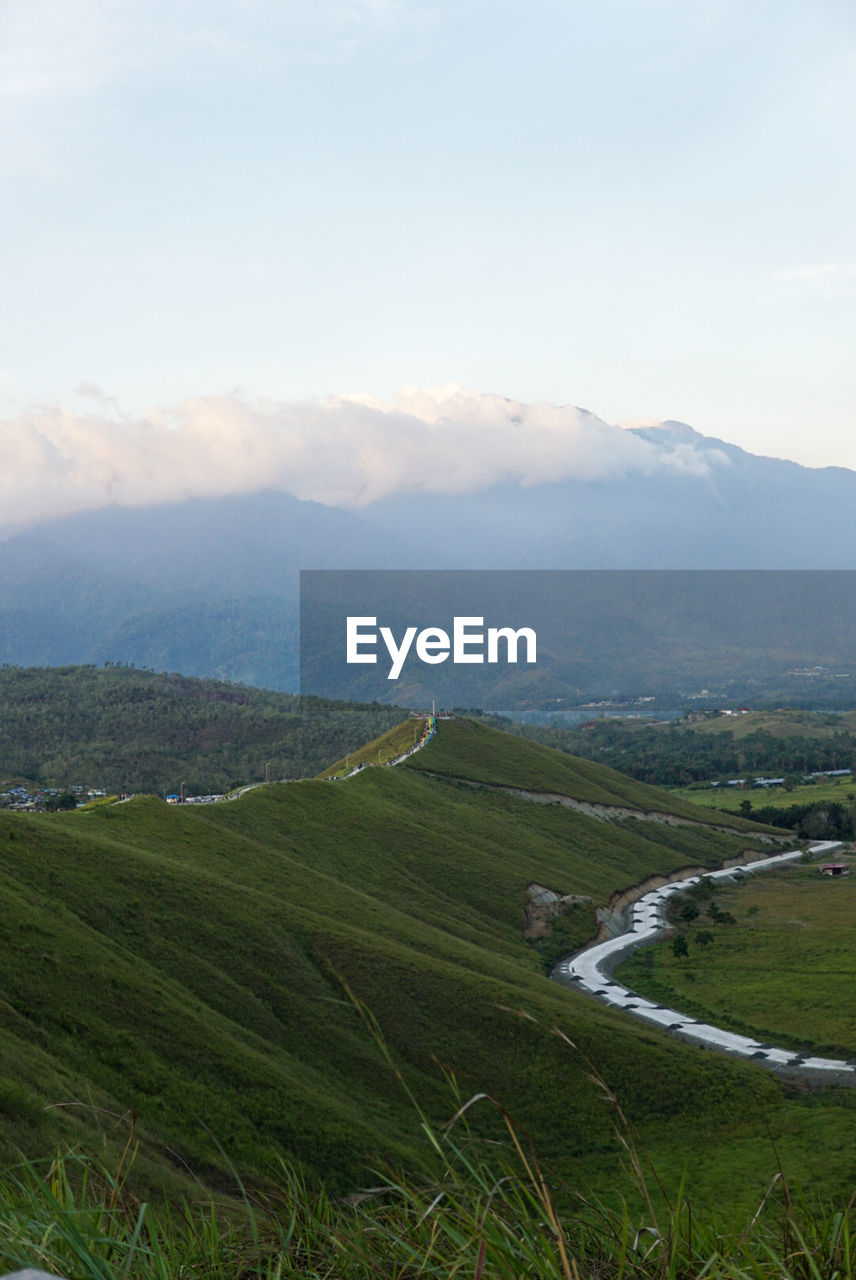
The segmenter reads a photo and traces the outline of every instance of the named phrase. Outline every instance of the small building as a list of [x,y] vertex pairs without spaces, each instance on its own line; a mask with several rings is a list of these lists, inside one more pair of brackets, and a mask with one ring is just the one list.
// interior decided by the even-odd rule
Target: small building
[[822,864],[820,870],[822,875],[833,877],[849,875],[851,869],[848,863],[829,863]]

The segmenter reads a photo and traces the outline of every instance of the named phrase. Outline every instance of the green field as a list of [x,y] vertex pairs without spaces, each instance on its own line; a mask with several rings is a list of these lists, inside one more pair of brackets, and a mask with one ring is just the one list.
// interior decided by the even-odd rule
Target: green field
[[[852,998],[856,974],[856,875],[832,879],[821,876],[817,863],[763,874],[717,893],[719,907],[734,916],[734,924],[713,924],[704,912],[685,929],[689,955],[677,957],[668,941],[639,952],[615,973],[619,981],[676,1009],[774,1044],[846,1059],[856,1056],[856,1010]],[[698,942],[702,931],[714,936],[707,944]]]
[[842,731],[856,733],[856,711],[852,710],[839,713],[831,713],[792,709],[750,711],[745,715],[717,716],[695,722],[693,726],[694,730],[701,733],[718,733],[731,732],[737,741],[761,731],[777,738],[829,738]]
[[856,797],[856,781],[852,776],[795,786],[790,791],[781,786],[768,788],[754,787],[745,788],[703,785],[669,789],[669,794],[679,799],[708,808],[720,809],[724,812],[739,813],[743,802],[748,800],[754,810],[769,806],[790,807],[797,805],[834,802],[850,807]]

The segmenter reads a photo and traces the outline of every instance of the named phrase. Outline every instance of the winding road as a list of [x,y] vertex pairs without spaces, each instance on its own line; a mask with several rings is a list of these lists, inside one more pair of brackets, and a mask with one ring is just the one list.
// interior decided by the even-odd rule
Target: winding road
[[[667,932],[666,905],[670,896],[683,892],[703,878],[734,883],[747,876],[800,860],[804,856],[801,851],[791,851],[750,863],[675,881],[644,894],[629,909],[629,926],[625,933],[565,958],[554,967],[550,978],[573,987],[650,1024],[657,1025],[684,1040],[757,1062],[773,1070],[827,1080],[831,1083],[856,1083],[856,1059],[844,1060],[832,1059],[791,1051],[716,1027],[642,998],[613,980],[611,975],[616,965],[634,950],[663,936]],[[828,841],[810,845],[811,855],[819,857],[841,847],[840,842]]]

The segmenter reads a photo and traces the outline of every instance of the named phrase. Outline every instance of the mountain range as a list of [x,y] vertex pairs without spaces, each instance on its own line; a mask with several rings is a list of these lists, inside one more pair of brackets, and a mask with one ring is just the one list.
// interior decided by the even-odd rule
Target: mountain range
[[120,662],[289,690],[297,689],[298,570],[305,568],[594,569],[662,568],[845,569],[856,567],[852,513],[856,498],[856,473],[842,468],[811,469],[795,463],[757,456],[677,422],[633,430],[663,465],[599,472],[599,477],[527,484],[513,475],[479,491],[456,495],[414,490],[389,494],[358,509],[341,509],[274,490],[137,507],[110,506],[0,531],[0,661],[21,665]]

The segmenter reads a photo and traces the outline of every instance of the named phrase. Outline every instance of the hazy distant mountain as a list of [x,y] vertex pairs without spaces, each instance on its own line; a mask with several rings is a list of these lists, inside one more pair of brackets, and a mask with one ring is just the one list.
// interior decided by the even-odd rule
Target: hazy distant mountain
[[842,468],[809,469],[792,462],[755,456],[719,440],[704,437],[681,422],[634,430],[667,454],[682,446],[701,457],[713,451],[723,457],[719,466],[703,471],[660,468],[648,475],[630,474],[618,479],[572,480],[527,487],[512,482],[462,499],[431,494],[407,495],[383,500],[363,509],[376,525],[392,530],[402,526],[430,530],[421,567],[662,568],[856,568],[854,504],[856,500],[856,473]]
[[282,494],[266,492],[245,497],[201,500],[141,508],[112,507],[49,521],[0,541],[0,661],[25,665],[62,665],[67,663],[117,661],[192,675],[208,675],[276,688],[296,689],[298,572],[301,567],[361,567],[367,557],[381,568],[395,564],[397,552],[386,535],[361,517]]
[[462,497],[410,492],[376,501],[358,511],[347,511],[269,491],[236,497],[200,499],[148,507],[112,507],[43,522],[0,541],[0,661],[22,664],[120,661],[283,688],[295,688],[297,571],[308,568],[856,568],[856,472],[838,468],[812,469],[790,462],[754,456],[726,442],[702,436],[684,424],[671,422],[634,432],[674,463],[607,478],[524,485],[514,479]]

